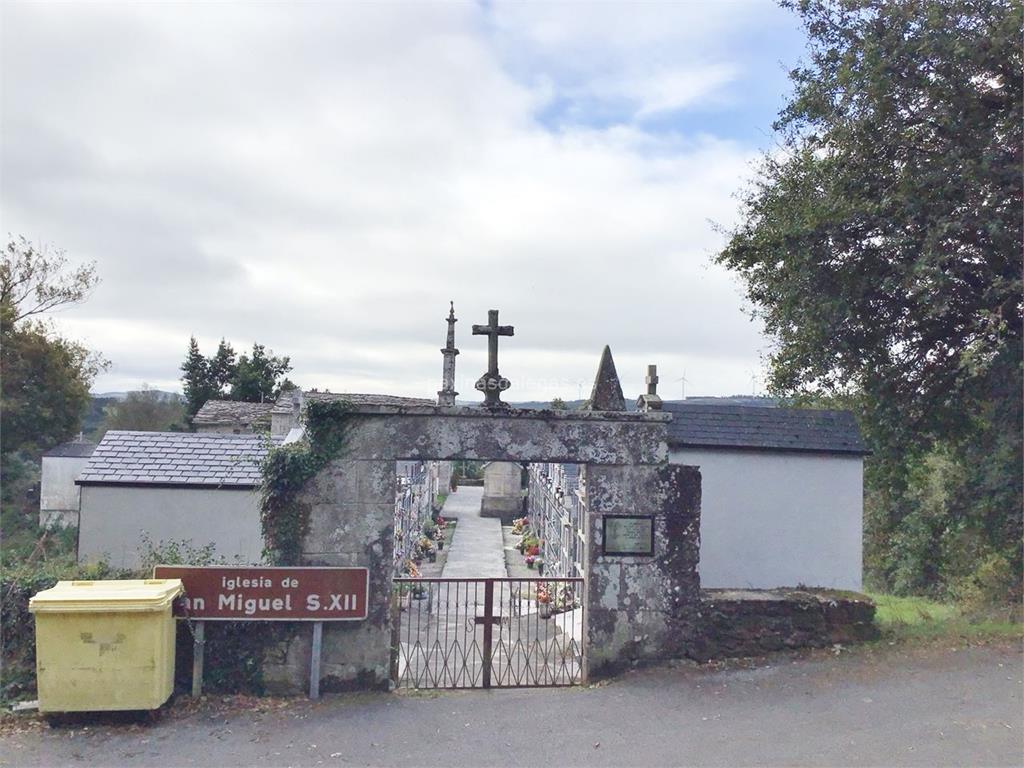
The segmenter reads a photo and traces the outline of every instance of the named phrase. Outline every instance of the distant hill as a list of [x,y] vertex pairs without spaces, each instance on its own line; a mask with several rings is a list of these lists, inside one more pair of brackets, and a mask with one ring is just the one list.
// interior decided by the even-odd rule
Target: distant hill
[[[123,392],[90,393],[93,399],[114,400],[123,400],[133,391],[127,391]],[[171,392],[159,390],[145,390],[151,392],[155,392],[162,396],[162,399],[182,399],[182,394],[175,392]],[[143,390],[132,390],[135,391],[143,391]]]
[[[755,407],[778,407],[780,401],[776,398],[742,395],[718,397],[691,397],[684,400],[665,400],[664,403],[685,403],[691,405],[731,405]],[[509,405],[515,408],[535,410],[550,408],[550,401],[521,401],[519,402],[510,402]],[[565,401],[568,410],[577,410],[585,404],[587,400]],[[626,411],[636,411],[636,406],[635,400],[626,398]],[[479,405],[479,401],[468,401],[459,400],[457,404],[469,406]]]

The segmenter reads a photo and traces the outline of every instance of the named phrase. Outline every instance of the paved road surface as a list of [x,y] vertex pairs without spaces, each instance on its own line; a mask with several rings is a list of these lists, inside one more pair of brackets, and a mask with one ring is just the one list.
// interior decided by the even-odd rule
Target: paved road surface
[[862,650],[835,658],[825,653],[795,661],[783,655],[752,669],[715,670],[687,665],[652,668],[594,688],[450,692],[433,695],[359,694],[329,696],[317,704],[299,701],[284,706],[263,702],[264,712],[208,703],[197,711],[173,711],[155,725],[78,725],[5,734],[0,740],[0,764],[23,766],[188,766],[192,765],[329,766],[380,765],[405,766],[613,766],[695,765],[718,766],[777,765],[1020,765],[1024,763],[1021,646],[1010,644],[989,647]]
[[448,496],[442,511],[443,517],[459,519],[442,576],[446,578],[506,578],[505,558],[500,520],[480,517],[480,511],[483,494],[483,487],[460,487],[458,491]]

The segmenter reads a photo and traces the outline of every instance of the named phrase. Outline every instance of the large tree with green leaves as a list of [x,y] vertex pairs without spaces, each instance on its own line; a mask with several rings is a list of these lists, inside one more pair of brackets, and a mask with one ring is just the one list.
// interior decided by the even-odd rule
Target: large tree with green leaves
[[[1020,417],[1022,316],[1022,106],[1021,3],[1017,0],[802,0],[783,4],[798,12],[810,41],[806,61],[790,74],[795,91],[775,125],[780,145],[762,159],[756,179],[742,198],[741,221],[717,261],[741,275],[754,308],[775,343],[770,359],[770,381],[776,392],[845,397],[858,406],[876,454],[868,484],[877,506],[867,542],[887,549],[883,577],[892,582],[901,566],[898,542],[916,540],[917,578],[906,582],[912,588],[931,582],[923,573],[941,554],[960,519],[975,516],[968,488],[996,484],[1002,493],[999,509],[987,511],[988,546],[1011,550],[1013,564],[1020,564]],[[925,458],[940,450],[953,466],[962,467],[978,439],[999,445],[987,480],[945,477],[940,511],[922,528],[922,482],[914,478]]]
[[0,450],[4,454],[19,451],[33,455],[74,436],[80,429],[82,417],[89,403],[89,389],[95,376],[105,365],[103,359],[76,342],[63,338],[49,325],[38,319],[46,312],[84,301],[98,282],[93,263],[71,268],[64,253],[33,245],[23,238],[8,240],[0,261],[0,402]]
[[[35,552],[46,552],[56,539],[39,538],[37,485],[39,480],[39,453],[77,435],[90,400],[89,390],[96,374],[106,365],[101,356],[62,336],[44,319],[47,312],[84,301],[98,282],[93,263],[72,267],[63,252],[35,245],[23,238],[10,238],[0,257],[0,478],[0,526],[3,530],[3,556],[6,564]],[[67,537],[57,539],[69,544]]]

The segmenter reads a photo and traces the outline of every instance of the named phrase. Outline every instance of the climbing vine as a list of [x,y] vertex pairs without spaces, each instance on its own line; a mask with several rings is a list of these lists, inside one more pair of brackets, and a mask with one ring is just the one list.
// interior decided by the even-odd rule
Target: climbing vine
[[310,528],[310,506],[299,500],[299,494],[305,485],[331,461],[340,455],[343,450],[351,405],[344,401],[309,402],[306,407],[306,434],[302,440],[271,449],[262,463],[261,504],[261,521],[264,540],[264,559],[272,565],[291,566],[299,564],[304,539]]

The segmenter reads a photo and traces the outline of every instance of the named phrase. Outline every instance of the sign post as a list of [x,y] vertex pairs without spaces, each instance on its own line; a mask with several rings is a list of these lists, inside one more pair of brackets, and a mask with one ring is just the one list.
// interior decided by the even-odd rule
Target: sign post
[[182,580],[185,590],[184,601],[175,607],[175,617],[195,620],[192,696],[201,696],[205,649],[205,621],[313,621],[313,638],[310,669],[310,698],[319,698],[323,627],[324,621],[361,621],[367,618],[369,591],[368,569],[355,567],[293,567],[175,566],[159,565],[154,568],[154,578],[177,578]]
[[201,696],[202,690],[205,644],[205,621],[198,621],[195,626],[194,633],[194,646],[192,680],[192,694],[193,698],[197,698]]
[[318,621],[313,626],[313,630],[311,654],[310,675],[309,698],[314,700],[319,698],[320,671],[322,651],[322,640],[323,622]]

